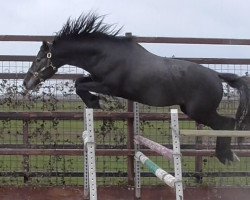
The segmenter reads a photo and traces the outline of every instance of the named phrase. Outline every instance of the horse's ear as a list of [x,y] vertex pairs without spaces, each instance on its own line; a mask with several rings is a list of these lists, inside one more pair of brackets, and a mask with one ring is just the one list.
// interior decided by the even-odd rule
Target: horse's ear
[[48,41],[43,41],[41,48],[42,49],[46,51],[47,50],[49,50],[49,46],[47,42]]

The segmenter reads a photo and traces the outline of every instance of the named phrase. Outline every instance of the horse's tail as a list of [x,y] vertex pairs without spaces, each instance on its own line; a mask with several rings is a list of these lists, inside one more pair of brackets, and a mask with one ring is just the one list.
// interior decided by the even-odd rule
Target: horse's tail
[[219,77],[225,81],[232,87],[238,89],[240,96],[239,105],[236,114],[236,129],[239,130],[250,130],[250,77],[244,76],[241,77],[234,74],[226,73],[219,73]]

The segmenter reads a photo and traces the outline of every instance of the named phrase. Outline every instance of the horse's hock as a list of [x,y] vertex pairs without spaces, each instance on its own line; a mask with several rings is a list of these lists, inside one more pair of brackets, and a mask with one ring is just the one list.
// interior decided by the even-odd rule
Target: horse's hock
[[[82,71],[71,66],[63,66],[52,80],[46,82],[39,91],[25,98],[20,95],[20,88],[24,76],[23,71],[27,71],[34,59],[33,56],[6,56],[0,56],[0,78],[1,92],[0,105],[1,109],[0,118],[0,199],[83,199],[83,164],[84,160],[82,135],[83,127],[83,105],[80,99],[75,95],[74,80],[82,76]],[[250,182],[249,175],[250,168],[249,137],[245,138],[239,145],[236,137],[233,138],[232,149],[240,157],[240,162],[233,163],[229,166],[222,165],[214,156],[215,141],[213,136],[182,136],[181,141],[184,193],[184,199],[248,199]],[[96,110],[94,114],[96,139],[96,156],[98,195],[99,199],[133,199],[135,195],[134,185],[134,165],[133,116],[131,102],[123,101],[123,105],[117,108],[115,102],[111,103],[110,110]],[[170,119],[169,108],[159,108],[140,105],[140,130],[146,138],[157,142],[168,148],[172,148],[172,139],[170,129]],[[234,72],[242,76],[249,69],[250,59],[196,58],[184,58],[221,72]],[[142,167],[141,179],[142,185],[142,199],[152,199],[156,197],[164,199],[175,199],[175,191],[167,187],[151,173]],[[157,38],[135,37],[136,42],[174,43],[178,42],[184,44],[191,43],[229,45],[235,44],[240,45],[250,45],[249,40],[208,39],[204,38]],[[238,105],[239,95],[225,85],[223,98],[218,111],[227,116],[234,116]],[[142,147],[143,153],[155,163],[171,174],[174,172],[173,165],[146,147]],[[21,41],[54,40],[49,36],[43,37],[37,36],[0,36],[1,41]],[[183,114],[179,114],[180,129],[200,129],[207,130],[189,119]]]

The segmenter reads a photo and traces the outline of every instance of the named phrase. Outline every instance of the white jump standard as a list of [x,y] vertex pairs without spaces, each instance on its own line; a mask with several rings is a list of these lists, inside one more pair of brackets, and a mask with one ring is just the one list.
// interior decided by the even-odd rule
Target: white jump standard
[[97,193],[96,176],[95,149],[94,127],[93,118],[93,109],[86,109],[85,118],[86,116],[86,122],[85,122],[87,129],[88,130],[84,131],[82,136],[84,141],[84,151],[85,155],[84,172],[84,197],[88,196],[89,194],[89,199],[92,200],[97,200]]
[[[149,170],[151,172],[161,180],[165,182],[169,187],[175,188],[176,192],[176,200],[183,200],[182,172],[181,165],[181,158],[180,147],[179,134],[178,113],[176,109],[171,109],[171,123],[173,143],[173,150],[167,148],[157,143],[146,138],[141,136],[139,132],[139,108],[138,103],[134,103],[134,125],[135,157],[135,182],[136,198],[139,199],[141,198],[141,188],[140,163],[144,164]],[[140,146],[141,144],[147,147],[168,159],[169,160],[174,160],[175,176],[173,176],[159,167],[140,151]]]
[[180,147],[180,134],[178,116],[178,110],[176,109],[171,109],[171,124],[173,148],[174,167],[175,172],[176,184],[175,182],[176,196],[176,200],[183,200],[183,193],[182,174],[181,156]]

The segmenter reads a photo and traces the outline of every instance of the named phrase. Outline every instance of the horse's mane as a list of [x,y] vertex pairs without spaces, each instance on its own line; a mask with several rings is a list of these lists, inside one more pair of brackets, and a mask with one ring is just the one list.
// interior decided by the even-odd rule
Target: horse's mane
[[82,14],[76,19],[71,19],[69,18],[66,23],[59,32],[58,31],[56,35],[54,41],[60,40],[71,39],[79,39],[87,37],[114,37],[118,34],[121,29],[121,28],[117,30],[116,31],[113,25],[105,24],[103,21],[105,16],[99,16],[94,13],[89,13],[86,15]]

